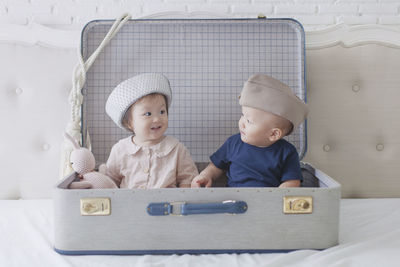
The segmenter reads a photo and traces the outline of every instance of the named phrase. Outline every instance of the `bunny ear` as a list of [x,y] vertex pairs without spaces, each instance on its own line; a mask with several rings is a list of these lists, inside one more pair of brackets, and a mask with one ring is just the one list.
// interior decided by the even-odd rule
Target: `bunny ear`
[[80,147],[76,140],[70,135],[69,134],[65,132],[64,135],[65,138],[69,139],[69,140],[72,144],[74,147],[74,148],[79,149]]

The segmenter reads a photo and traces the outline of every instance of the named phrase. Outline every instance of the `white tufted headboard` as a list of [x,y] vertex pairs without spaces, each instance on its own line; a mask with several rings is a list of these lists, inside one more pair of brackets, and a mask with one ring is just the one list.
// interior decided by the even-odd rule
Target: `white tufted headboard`
[[311,162],[317,167],[323,170],[342,184],[342,197],[400,197],[400,35],[400,30],[378,26],[361,26],[349,28],[342,25],[323,31],[308,33],[307,66],[307,80],[308,100],[311,111],[308,120],[308,152],[305,160]]
[[[306,33],[306,41],[308,102],[311,110],[308,121],[308,149],[305,160],[311,163],[341,183],[343,197],[400,197],[400,83],[400,33],[393,29],[374,26],[354,27],[337,26],[328,30]],[[63,132],[69,119],[69,108],[68,97],[71,86],[71,72],[77,61],[76,54],[80,33],[54,30],[35,24],[28,26],[0,27],[0,119],[1,123],[0,156],[2,173],[0,177],[0,199],[37,198],[47,198],[52,196],[52,188],[59,176],[60,154]]]
[[58,178],[58,173],[60,157],[60,145],[63,139],[62,135],[69,117],[69,108],[68,97],[71,86],[72,67],[77,63],[77,41],[80,33],[52,30],[34,23],[29,26],[1,26],[0,31],[0,119],[1,123],[0,154],[1,163],[0,188],[0,199],[37,198],[46,198],[51,197],[53,187]]

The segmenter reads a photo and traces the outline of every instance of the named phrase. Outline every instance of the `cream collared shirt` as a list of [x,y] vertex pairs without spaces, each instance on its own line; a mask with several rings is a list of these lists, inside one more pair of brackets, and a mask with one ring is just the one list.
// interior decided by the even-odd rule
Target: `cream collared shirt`
[[175,138],[167,136],[159,143],[153,146],[147,147],[138,146],[132,142],[132,136],[120,140],[112,148],[107,163],[107,175],[113,179],[120,188],[157,188],[178,187],[182,185],[190,185],[193,178],[198,175],[198,171],[193,161],[187,148]]

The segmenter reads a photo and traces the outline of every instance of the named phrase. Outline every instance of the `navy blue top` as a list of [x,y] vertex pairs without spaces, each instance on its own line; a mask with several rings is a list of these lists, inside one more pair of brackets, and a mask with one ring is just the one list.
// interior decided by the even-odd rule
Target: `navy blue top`
[[228,182],[228,187],[277,187],[283,182],[289,180],[303,180],[301,173],[299,158],[296,148],[292,144],[282,138],[268,147],[263,148],[244,143],[240,137],[239,133],[228,138],[225,142],[210,158],[213,164],[217,167],[227,172]]

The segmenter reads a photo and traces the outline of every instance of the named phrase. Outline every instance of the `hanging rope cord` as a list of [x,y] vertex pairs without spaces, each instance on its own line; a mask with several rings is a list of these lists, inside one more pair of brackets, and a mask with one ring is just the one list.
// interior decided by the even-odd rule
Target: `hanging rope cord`
[[[78,53],[78,63],[74,69],[72,77],[72,88],[69,96],[69,100],[71,107],[71,119],[67,126],[66,131],[69,134],[76,140],[82,140],[81,127],[81,116],[80,112],[83,101],[83,96],[81,91],[86,81],[86,73],[90,68],[98,56],[104,48],[132,16],[129,14],[124,14],[116,20],[98,47],[85,62],[80,50]],[[69,158],[73,148],[68,140],[64,140],[64,144],[61,159],[60,178],[61,178],[70,173],[72,169],[69,162]],[[90,150],[90,140],[87,144]],[[90,139],[87,135],[87,141]]]
[[129,14],[125,14],[118,18],[114,23],[107,34],[102,41],[99,46],[85,62],[81,53],[79,51],[79,61],[73,72],[72,83],[72,89],[70,94],[69,99],[71,106],[71,124],[68,130],[78,130],[80,133],[80,109],[83,102],[83,96],[81,91],[86,81],[86,73],[90,68],[96,59],[103,49],[110,41],[121,28],[131,17]]

